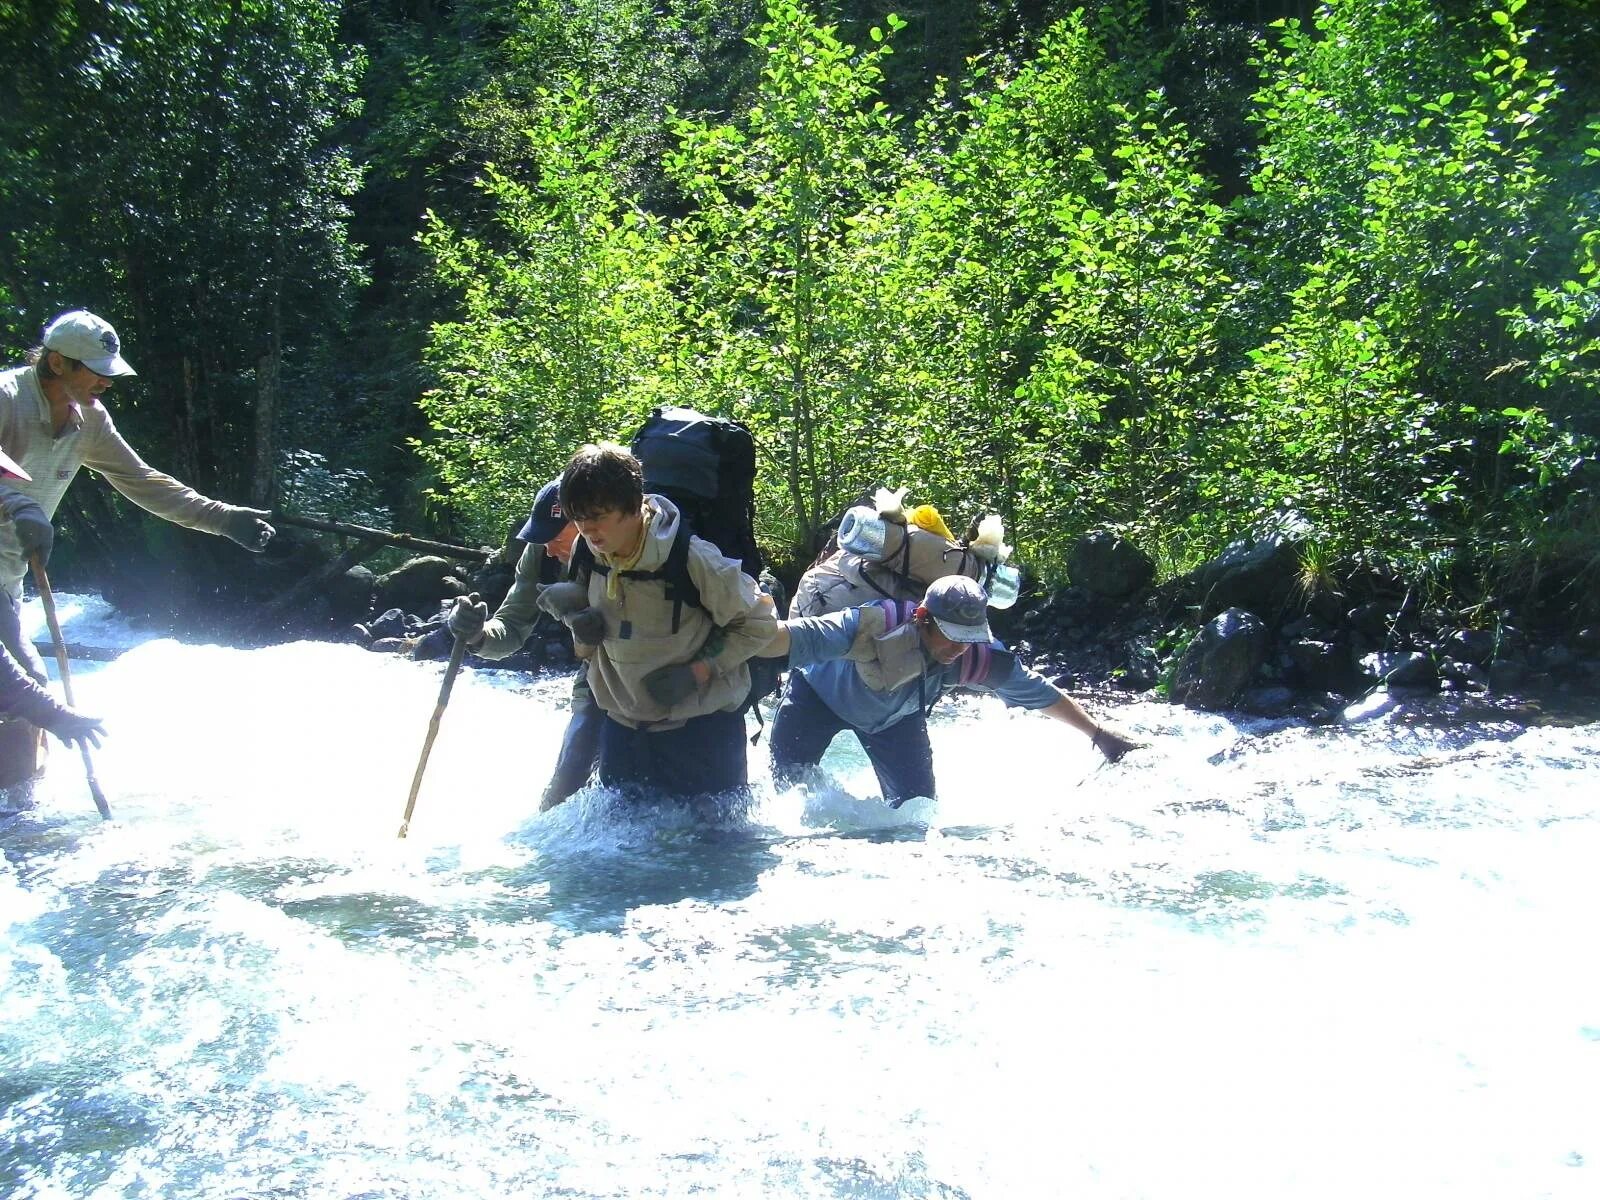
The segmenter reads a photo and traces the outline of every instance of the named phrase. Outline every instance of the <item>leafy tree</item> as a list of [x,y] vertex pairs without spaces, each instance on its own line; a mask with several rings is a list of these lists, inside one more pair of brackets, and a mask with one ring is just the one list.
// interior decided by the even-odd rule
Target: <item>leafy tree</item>
[[360,276],[346,233],[346,199],[357,183],[347,155],[329,136],[350,109],[361,59],[338,44],[335,5],[327,0],[154,0],[137,5],[8,7],[0,11],[0,33],[15,52],[0,106],[0,138],[14,167],[0,184],[0,250],[12,304],[10,337],[17,342],[62,307],[91,306],[119,325],[140,378],[119,392],[118,417],[147,452],[205,490],[267,502],[272,494],[285,391],[324,386],[322,349],[342,322],[350,287]]
[[670,173],[694,207],[681,228],[697,254],[687,280],[696,352],[704,382],[694,392],[749,421],[781,491],[762,507],[779,540],[803,552],[853,481],[875,477],[882,459],[875,454],[896,436],[893,423],[861,404],[862,377],[872,372],[874,344],[890,336],[880,313],[853,301],[851,230],[866,203],[890,190],[902,158],[892,116],[875,96],[887,42],[860,53],[792,0],[775,0],[755,38],[764,57],[756,101],[739,127],[686,118],[674,126],[681,144],[668,163]]
[[[1546,235],[1560,192],[1545,169],[1537,132],[1561,92],[1553,76],[1529,67],[1526,32],[1515,23],[1521,0],[1450,25],[1429,5],[1379,5],[1349,0],[1324,8],[1316,35],[1285,25],[1282,58],[1267,56],[1277,74],[1260,93],[1267,130],[1252,217],[1281,240],[1306,280],[1288,292],[1290,312],[1239,384],[1242,388],[1236,502],[1287,500],[1309,511],[1337,547],[1428,559],[1466,530],[1478,550],[1522,537],[1514,527],[1545,505],[1505,507],[1508,487],[1527,500],[1525,466],[1565,442],[1555,426],[1523,420],[1526,385],[1511,360],[1506,305],[1537,290],[1552,270]],[[1287,281],[1284,271],[1268,271],[1265,279]]]
[[1051,305],[1046,351],[1019,393],[1032,427],[1030,488],[1040,509],[1032,540],[1039,560],[1059,566],[1066,550],[1060,531],[1110,524],[1157,549],[1183,532],[1187,516],[1202,505],[1196,492],[1214,419],[1210,403],[1217,390],[1218,328],[1234,291],[1223,253],[1227,227],[1224,212],[1212,198],[1216,183],[1199,170],[1199,147],[1154,92],[1140,111],[1117,107],[1123,134],[1103,160],[1081,151],[1082,161],[1096,168],[1091,191],[1062,207],[1063,229],[1046,295]]
[[589,95],[575,84],[565,92],[543,94],[537,119],[526,133],[517,170],[489,167],[480,183],[500,226],[492,242],[451,228],[441,217],[431,216],[422,241],[441,283],[463,295],[461,317],[436,323],[429,334],[428,362],[439,382],[420,402],[439,438],[418,446],[441,482],[433,494],[459,510],[478,534],[498,540],[507,520],[527,509],[534,493],[584,441],[617,436],[635,423],[652,404],[673,395],[660,364],[670,360],[678,328],[677,305],[669,290],[669,247],[658,222],[619,196],[610,168],[615,146],[597,132]]

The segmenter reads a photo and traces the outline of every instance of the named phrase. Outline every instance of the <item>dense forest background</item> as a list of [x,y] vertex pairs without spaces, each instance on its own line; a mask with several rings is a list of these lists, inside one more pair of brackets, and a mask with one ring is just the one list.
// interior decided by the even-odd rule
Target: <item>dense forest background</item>
[[[804,559],[821,524],[866,486],[905,485],[959,526],[985,510],[1004,513],[1024,566],[1056,583],[1077,534],[1112,528],[1177,572],[1269,518],[1300,524],[1309,575],[1381,562],[1470,608],[1537,592],[1550,604],[1593,609],[1600,584],[1600,71],[1600,6],[1590,0],[1115,0],[1078,6],[1017,0],[929,0],[903,5],[734,0],[1,0],[0,341],[16,362],[54,312],[84,305],[114,321],[140,374],[109,397],[118,424],[148,459],[216,497],[496,544],[579,442],[627,435],[655,403],[684,402],[747,421],[763,452],[762,539],[780,562]],[[164,534],[85,478],[62,514],[68,563]]]

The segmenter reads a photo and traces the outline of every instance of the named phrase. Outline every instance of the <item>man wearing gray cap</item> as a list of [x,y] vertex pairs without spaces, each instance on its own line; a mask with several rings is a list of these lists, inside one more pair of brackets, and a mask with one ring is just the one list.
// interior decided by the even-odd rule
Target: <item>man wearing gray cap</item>
[[263,511],[229,505],[208,498],[146,464],[120,436],[100,398],[116,379],[136,374],[121,354],[119,338],[109,322],[83,309],[60,314],[45,327],[40,345],[29,354],[26,364],[0,372],[0,442],[32,479],[0,478],[0,513],[13,519],[0,524],[0,587],[9,603],[0,603],[0,640],[39,680],[45,678],[43,665],[33,647],[21,637],[19,615],[23,581],[31,556],[47,561],[54,537],[50,521],[65,491],[83,465],[98,472],[129,500],[159,517],[191,529],[227,537],[251,551],[262,551],[274,532]]
[[991,635],[987,619],[987,597],[976,581],[951,575],[931,583],[920,601],[882,600],[822,616],[784,620],[764,657],[789,656],[789,679],[773,723],[771,741],[774,775],[782,781],[818,764],[836,733],[850,728],[871,760],[887,803],[896,808],[912,797],[936,795],[926,717],[947,688],[959,686],[992,691],[1010,706],[1040,710],[1085,735],[1108,761],[1116,762],[1137,744],[1092,719],[1075,701],[1028,668]]

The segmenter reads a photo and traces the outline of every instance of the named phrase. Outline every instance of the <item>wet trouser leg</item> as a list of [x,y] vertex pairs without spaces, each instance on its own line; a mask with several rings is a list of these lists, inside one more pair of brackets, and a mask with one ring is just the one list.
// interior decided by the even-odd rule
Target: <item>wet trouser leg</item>
[[599,756],[599,744],[604,715],[594,700],[581,671],[574,684],[571,700],[571,714],[565,731],[555,767],[541,800],[541,811],[549,810],[563,802],[589,782]]
[[837,733],[851,726],[836,715],[817,694],[799,670],[790,670],[783,694],[773,719],[769,742],[774,778],[780,782],[791,781],[819,763]]
[[48,683],[48,672],[42,659],[30,641],[23,636],[20,623],[21,600],[7,598],[0,594],[0,642],[35,680],[41,684]]
[[877,775],[884,798],[892,808],[898,808],[908,799],[918,796],[934,797],[935,793],[931,746],[924,713],[916,712],[889,727],[873,734],[856,731]]
[[917,712],[876,733],[866,733],[843,721],[817,694],[800,671],[792,670],[774,720],[770,739],[774,778],[789,780],[820,762],[834,736],[842,729],[852,729],[865,750],[877,776],[885,801],[895,808],[914,796],[935,796],[931,750],[924,714]]
[[694,717],[677,729],[654,731],[632,729],[604,715],[599,742],[599,781],[607,787],[636,786],[678,796],[706,795],[726,792],[744,786],[747,781],[745,722],[741,712],[720,712]]

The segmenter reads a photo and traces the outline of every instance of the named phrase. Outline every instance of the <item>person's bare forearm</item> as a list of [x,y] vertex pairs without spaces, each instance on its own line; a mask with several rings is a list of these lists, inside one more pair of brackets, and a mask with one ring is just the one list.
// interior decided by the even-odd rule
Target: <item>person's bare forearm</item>
[[1090,717],[1084,709],[1068,695],[1062,692],[1054,703],[1042,710],[1045,715],[1070,726],[1092,739],[1100,730],[1099,724]]

